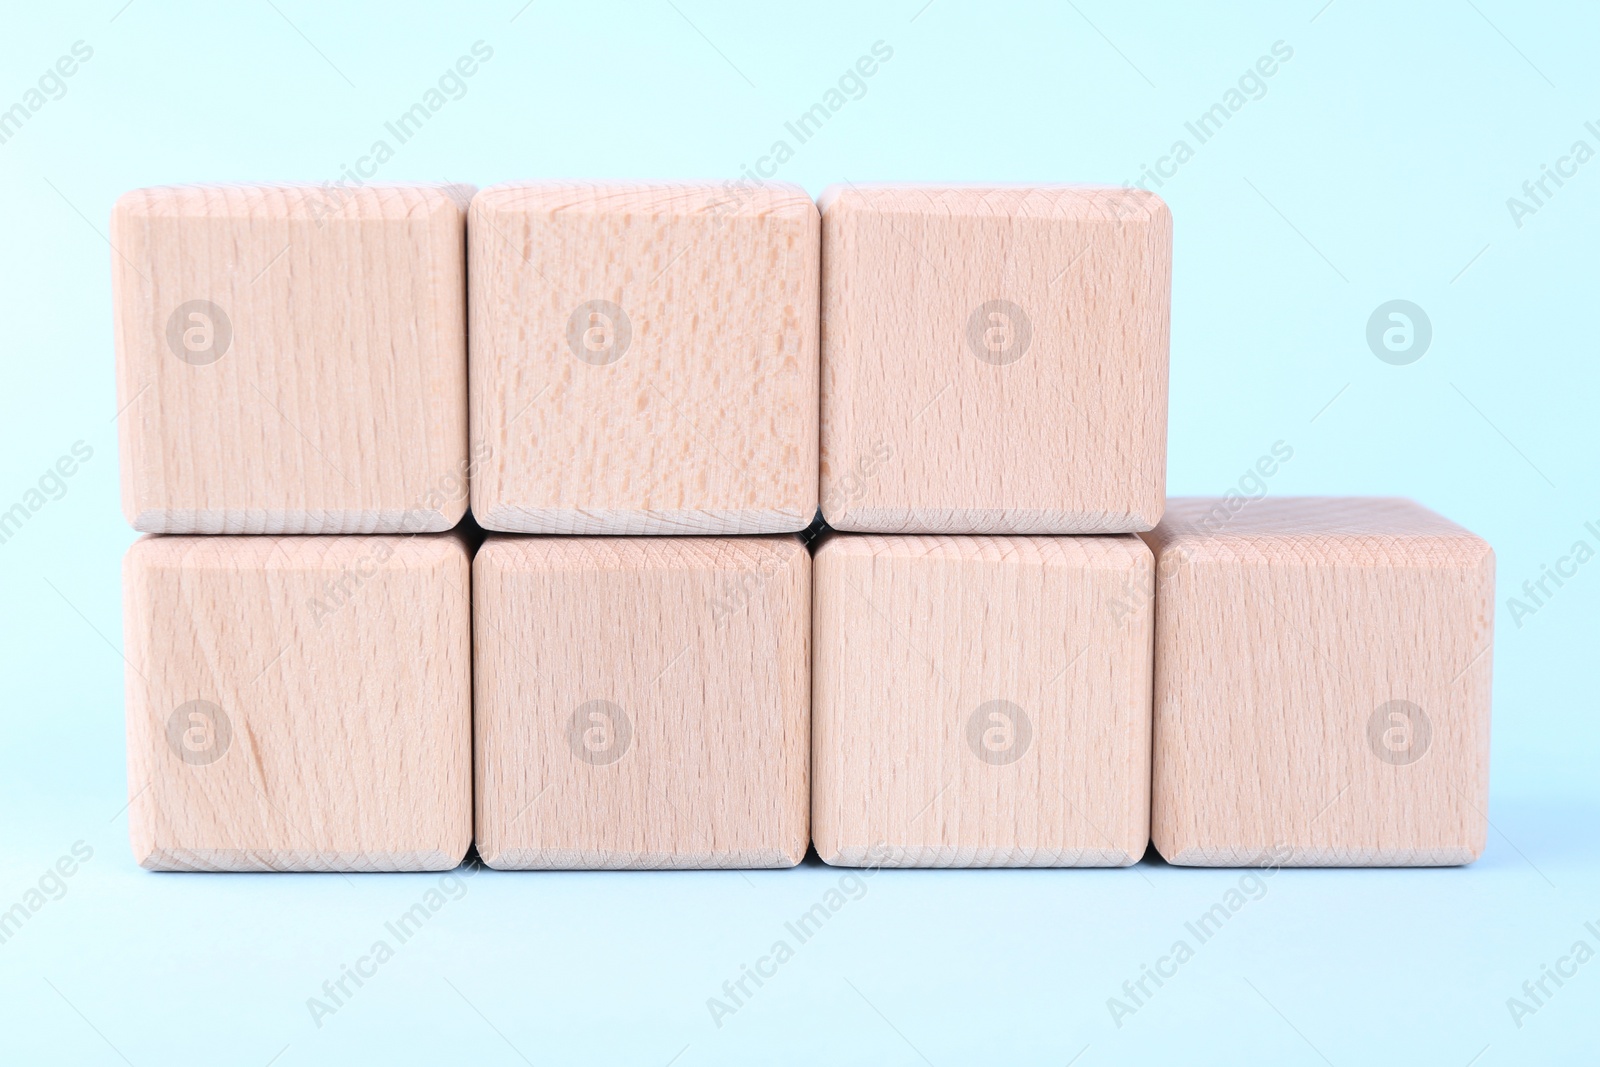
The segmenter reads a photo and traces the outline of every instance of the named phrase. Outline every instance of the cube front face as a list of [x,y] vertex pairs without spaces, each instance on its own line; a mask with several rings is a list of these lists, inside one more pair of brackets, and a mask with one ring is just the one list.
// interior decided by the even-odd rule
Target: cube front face
[[460,864],[472,839],[469,559],[459,538],[442,537],[150,537],[133,544],[124,562],[130,833],[137,862],[156,870],[445,870]]
[[124,515],[145,532],[210,534],[416,532],[449,530],[465,513],[467,493],[464,210],[470,187],[402,186],[360,188],[196,186],[141,189],[121,197],[111,217]]
[[803,859],[808,843],[810,695],[810,556],[796,538],[489,539],[474,564],[476,825],[478,849],[486,864],[499,869],[789,867]]
[[1494,558],[1486,542],[1407,500],[1289,500],[1229,504],[1216,500],[1173,500],[1163,525],[1151,536],[1158,555],[1153,821],[1154,844],[1175,864],[1234,866],[1274,856],[1277,866],[1451,865],[1472,862],[1483,850],[1486,832]]
[[1139,861],[1149,841],[1150,677],[1152,562],[1148,549],[1132,536],[1098,538],[836,536],[816,556],[813,827],[818,854],[829,864],[878,866],[1122,866]]
[[823,299],[821,507],[830,524],[840,530],[919,533],[1082,534],[1149,530],[1159,520],[1164,502],[1172,217],[1160,199],[1137,189],[849,187],[831,189],[823,195]]
[[502,531],[571,534],[749,534],[800,531],[812,522],[817,502],[819,217],[811,198],[792,186],[535,184],[494,186],[477,195],[471,212],[471,422],[473,439],[489,458],[474,475],[472,511],[485,528]]

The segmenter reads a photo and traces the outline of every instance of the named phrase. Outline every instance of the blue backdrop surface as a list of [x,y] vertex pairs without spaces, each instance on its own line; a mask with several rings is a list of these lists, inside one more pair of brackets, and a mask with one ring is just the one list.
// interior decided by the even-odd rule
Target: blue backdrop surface
[[[0,942],[0,1062],[105,1064],[412,1062],[1050,1062],[1505,1063],[1592,1062],[1600,1013],[1600,731],[1595,714],[1600,563],[1573,564],[1576,543],[1600,549],[1594,239],[1600,212],[1600,13],[1590,6],[1449,0],[1400,6],[1353,0],[1135,7],[1096,0],[1013,6],[967,0],[811,4],[803,10],[701,0],[565,5],[545,1],[353,7],[288,0],[106,3],[7,5],[0,40],[0,510],[23,501],[30,517],[0,541],[0,907],[28,913]],[[777,873],[163,877],[136,868],[126,840],[119,563],[133,535],[119,515],[107,233],[110,205],[127,188],[182,180],[336,180],[347,168],[374,180],[498,181],[539,177],[735,178],[747,169],[819,191],[835,180],[1147,182],[1175,214],[1169,489],[1175,494],[1225,492],[1280,441],[1293,448],[1270,493],[1408,494],[1482,534],[1496,547],[1499,576],[1490,842],[1482,861],[1461,870],[1281,871],[1268,880],[1147,863],[1117,871],[846,872],[815,865]],[[785,934],[785,924],[836,889],[845,904],[731,1015],[706,1006]],[[1108,1007],[1232,888],[1247,903],[1129,1015]],[[307,1007],[431,890],[445,903],[330,1015]],[[1393,300],[1431,335],[1420,359],[1396,362],[1368,323]],[[422,101],[430,119],[402,141],[386,125]],[[1568,575],[1534,600],[1522,591],[1559,565]],[[800,135],[790,125],[821,102],[828,117]],[[451,73],[461,55],[481,58],[470,78]]]

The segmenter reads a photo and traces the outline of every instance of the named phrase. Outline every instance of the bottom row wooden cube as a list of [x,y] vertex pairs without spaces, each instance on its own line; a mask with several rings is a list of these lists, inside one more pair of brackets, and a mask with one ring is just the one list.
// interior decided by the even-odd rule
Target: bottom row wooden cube
[[472,840],[469,550],[456,536],[413,537],[149,537],[134,543],[125,560],[126,720],[132,845],[139,864],[160,870],[444,870],[460,864]]
[[1217,866],[1407,866],[1464,864],[1480,856],[1486,840],[1494,572],[1494,553],[1483,539],[1407,499],[1175,499],[1150,539],[1157,558],[1152,837],[1156,848],[1172,864]]
[[1081,537],[838,536],[819,548],[816,566],[813,833],[822,860],[843,865],[926,866],[1115,866],[1136,863],[1145,852],[1149,836],[1152,554],[1136,536]]
[[475,723],[477,841],[484,863],[501,869],[786,867],[800,863],[808,847],[811,559],[797,537],[687,538],[490,538],[474,561],[476,710]]

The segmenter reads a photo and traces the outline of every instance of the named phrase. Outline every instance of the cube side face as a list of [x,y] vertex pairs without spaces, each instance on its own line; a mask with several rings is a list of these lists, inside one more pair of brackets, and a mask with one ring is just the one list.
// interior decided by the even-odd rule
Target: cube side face
[[813,727],[813,834],[824,862],[853,866],[1121,866],[1139,861],[1149,841],[1150,655],[1153,626],[1151,555],[1136,538],[1014,538],[840,535],[823,545],[815,561],[815,681]]
[[112,214],[113,268],[124,513],[136,529],[160,533],[257,534],[448,531],[466,513],[465,217],[459,188],[419,186],[336,191],[305,187],[180,187],[136,191],[121,198]]
[[819,219],[814,204],[798,190],[767,187],[743,202],[721,187],[497,186],[479,195],[470,214],[472,439],[493,455],[474,479],[473,512],[486,529],[565,534],[752,534],[800,531],[812,522],[817,504]]
[[159,537],[135,542],[124,564],[130,835],[137,862],[156,870],[313,871],[446,870],[460,863],[471,840],[469,567],[466,548],[456,537],[215,538]]
[[1090,534],[1149,530],[1158,522],[1164,505],[1171,254],[1171,214],[1153,197],[1119,214],[1116,195],[1106,190],[890,190],[841,191],[824,203],[821,507],[831,526],[850,531],[1017,534]]
[[1275,866],[1414,866],[1463,864],[1480,856],[1486,837],[1494,567],[1488,545],[1452,537],[1409,539],[1345,535],[1278,542],[1263,536],[1227,546],[1183,536],[1164,545],[1158,564],[1152,829],[1157,850],[1173,864],[1231,866],[1271,860]]
[[803,859],[809,839],[810,557],[796,539],[490,539],[475,559],[476,707],[475,733],[477,844],[486,864],[499,869],[599,868],[603,869],[789,867]]

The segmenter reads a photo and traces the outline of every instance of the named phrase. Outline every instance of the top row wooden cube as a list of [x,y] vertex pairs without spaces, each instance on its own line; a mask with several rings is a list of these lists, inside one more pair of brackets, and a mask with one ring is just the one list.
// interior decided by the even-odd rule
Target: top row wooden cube
[[750,534],[798,531],[812,523],[817,503],[818,211],[804,191],[788,185],[732,191],[713,185],[542,183],[505,185],[484,190],[474,201],[469,222],[471,433],[486,457],[473,472],[472,505],[475,518],[490,530],[570,534]]
[[137,530],[174,533],[425,532],[453,527],[468,505],[485,528],[510,532],[605,534],[756,534],[803,530],[820,510],[835,528],[858,531],[1075,534],[1150,530],[1163,509],[1171,218],[1159,198],[1134,189],[845,186],[825,192],[821,209],[790,185],[535,183],[472,190],[464,186],[174,187],[133,192],[119,200],[112,222],[124,511]]
[[123,509],[131,525],[145,532],[218,534],[415,532],[448,530],[466,512],[467,456],[464,218],[472,187],[435,185],[340,190],[307,186],[193,186],[137,190],[119,199],[111,220]]
[[1159,197],[1139,190],[1072,187],[984,188],[850,185],[833,187],[823,193],[822,512],[840,530],[889,533],[1093,534],[1154,529],[1164,508],[1171,244],[1171,215]]

